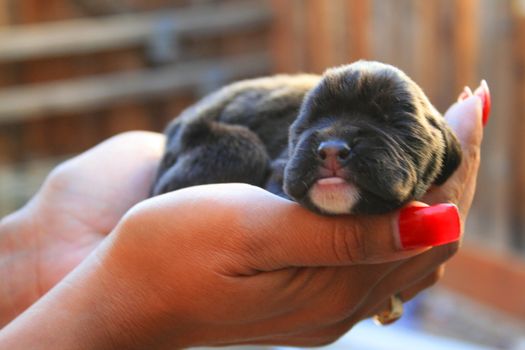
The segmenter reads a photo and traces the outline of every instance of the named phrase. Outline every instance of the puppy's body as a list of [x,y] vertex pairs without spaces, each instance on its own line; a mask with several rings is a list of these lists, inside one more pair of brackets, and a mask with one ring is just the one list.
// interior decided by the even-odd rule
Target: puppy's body
[[320,80],[321,76],[304,74],[302,75],[284,75],[254,79],[233,83],[206,97],[187,109],[169,125],[166,131],[167,140],[165,153],[161,163],[153,190],[154,195],[193,185],[227,182],[242,182],[265,188],[270,186],[272,192],[282,195],[282,177],[287,157],[289,127],[297,117],[303,98]]
[[315,211],[326,214],[363,213],[382,213],[399,207],[411,200],[420,198],[433,183],[442,183],[458,167],[460,160],[459,143],[442,118],[416,84],[398,69],[382,63],[361,61],[350,65],[328,70],[323,76],[309,75],[279,76],[249,80],[232,84],[210,95],[185,111],[168,126],[166,151],[161,163],[153,190],[154,195],[193,185],[226,182],[243,182],[266,188],[270,191],[290,198]]

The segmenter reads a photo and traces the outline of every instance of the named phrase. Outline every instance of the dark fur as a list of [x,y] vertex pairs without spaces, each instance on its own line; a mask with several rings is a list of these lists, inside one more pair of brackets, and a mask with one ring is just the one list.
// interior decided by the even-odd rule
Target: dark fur
[[459,144],[455,136],[418,86],[401,71],[391,66],[375,62],[360,61],[353,64],[328,70],[322,77],[313,75],[277,76],[234,83],[210,95],[185,111],[167,127],[167,145],[152,192],[155,195],[193,185],[226,182],[243,182],[266,188],[270,191],[290,198],[315,211],[324,212],[311,202],[307,192],[319,178],[319,169],[322,163],[316,151],[321,142],[334,139],[342,140],[350,146],[351,154],[342,164],[345,180],[356,186],[361,194],[360,199],[348,212],[357,213],[382,213],[398,208],[411,200],[420,198],[432,184],[442,184],[459,165],[461,157]]

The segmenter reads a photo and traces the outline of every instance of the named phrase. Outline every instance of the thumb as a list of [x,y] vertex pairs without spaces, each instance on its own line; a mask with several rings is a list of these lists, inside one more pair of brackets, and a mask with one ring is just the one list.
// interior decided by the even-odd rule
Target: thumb
[[456,206],[448,204],[429,206],[422,203],[413,203],[399,211],[383,215],[365,216],[344,216],[330,217],[317,215],[295,203],[276,196],[262,189],[244,184],[216,184],[186,188],[148,200],[156,203],[156,215],[161,211],[167,213],[163,215],[164,228],[169,221],[191,233],[191,237],[204,241],[215,250],[219,249],[239,257],[241,265],[253,271],[271,271],[289,267],[346,265],[379,263],[404,259],[419,254],[432,246],[458,240],[460,231],[459,218]]

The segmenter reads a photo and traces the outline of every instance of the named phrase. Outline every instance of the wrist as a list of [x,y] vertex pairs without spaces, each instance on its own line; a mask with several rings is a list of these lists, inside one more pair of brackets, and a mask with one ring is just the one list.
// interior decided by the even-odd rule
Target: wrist
[[184,332],[177,327],[181,321],[156,294],[149,284],[155,266],[149,266],[150,274],[146,276],[140,271],[133,271],[139,261],[143,260],[142,267],[148,264],[148,259],[143,259],[145,254],[129,255],[136,253],[135,248],[116,240],[114,235],[110,235],[99,247],[74,270],[39,300],[0,332],[0,348],[19,349],[81,349],[85,350],[142,349],[163,349],[166,344],[171,349],[178,347],[173,340],[173,331]]
[[114,341],[117,326],[121,326],[124,317],[121,311],[122,302],[114,302],[107,300],[116,298],[112,289],[112,284],[108,282],[95,256],[92,256],[46,294],[8,325],[0,333],[0,348],[19,349],[82,349],[89,350],[93,349],[108,350],[122,348]]

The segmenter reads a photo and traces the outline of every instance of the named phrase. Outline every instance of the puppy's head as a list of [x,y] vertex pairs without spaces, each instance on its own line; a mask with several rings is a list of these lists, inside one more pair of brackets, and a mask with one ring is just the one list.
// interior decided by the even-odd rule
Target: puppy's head
[[290,197],[309,208],[325,214],[364,213],[383,213],[397,208],[411,200],[421,197],[433,183],[440,184],[445,181],[460,163],[461,154],[458,141],[446,124],[443,118],[431,104],[420,88],[407,76],[397,68],[382,63],[360,61],[353,64],[326,71],[320,83],[305,97],[298,117],[290,128],[289,146],[290,156],[284,173],[284,190]]

